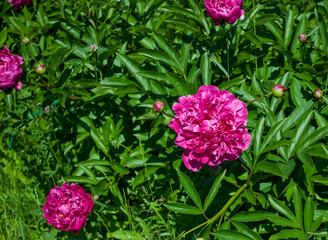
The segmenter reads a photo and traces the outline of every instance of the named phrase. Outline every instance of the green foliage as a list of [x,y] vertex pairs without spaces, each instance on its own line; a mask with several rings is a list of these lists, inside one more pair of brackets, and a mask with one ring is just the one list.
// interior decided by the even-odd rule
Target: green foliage
[[[22,91],[0,92],[0,168],[1,178],[0,239],[180,239],[188,233],[186,239],[282,239],[322,239],[327,236],[328,168],[328,106],[327,42],[328,1],[270,0],[244,1],[245,19],[234,24],[215,25],[207,15],[203,1],[155,0],[71,0],[35,1],[21,9],[15,9],[6,1],[0,2],[1,14],[0,47],[7,46],[13,54],[24,57]],[[288,88],[283,98],[266,97],[248,104],[247,127],[252,136],[251,146],[235,161],[222,163],[216,171],[207,166],[195,174],[186,169],[181,161],[182,149],[174,144],[176,134],[167,126],[173,114],[171,107],[178,97],[196,93],[199,87],[205,84],[218,86],[220,90],[227,90],[246,103],[271,92],[272,87],[278,83]],[[54,229],[42,216],[42,207],[49,190],[65,182],[77,183],[94,196],[95,207],[87,219],[87,224],[77,236]],[[166,114],[155,113],[152,106],[156,100],[164,101]],[[38,76],[33,69],[40,63],[47,67],[46,75]],[[321,50],[298,40],[300,33],[306,33],[309,41]],[[316,88],[323,90],[323,97],[319,100],[312,95]],[[22,37],[28,37],[31,42],[28,46],[21,43]],[[90,50],[91,43],[100,46],[95,53]]]

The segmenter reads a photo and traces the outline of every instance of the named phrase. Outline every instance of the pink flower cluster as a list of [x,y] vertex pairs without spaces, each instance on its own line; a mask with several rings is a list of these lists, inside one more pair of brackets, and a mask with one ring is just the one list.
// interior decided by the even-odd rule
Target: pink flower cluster
[[177,145],[185,149],[182,158],[184,163],[187,168],[193,171],[199,170],[206,164],[211,166],[215,166],[225,161],[231,161],[236,159],[240,156],[241,152],[247,149],[251,141],[251,136],[245,127],[247,122],[246,118],[248,113],[246,105],[240,100],[236,99],[234,95],[225,90],[221,91],[215,86],[201,86],[196,95],[191,95],[179,97],[179,102],[174,104],[172,108],[176,115],[169,125],[178,135],[175,141]]
[[244,16],[244,10],[241,9],[243,4],[243,0],[204,0],[205,2],[205,6],[208,14],[212,19],[215,24],[215,25],[219,25],[223,21],[228,22],[226,23],[233,24],[239,17],[243,18]]
[[23,7],[27,4],[29,4],[34,0],[9,0],[9,4],[10,2],[12,6],[15,6],[15,8],[19,8]]
[[78,234],[79,230],[86,225],[86,219],[91,211],[94,205],[91,194],[85,192],[83,188],[72,183],[70,186],[65,182],[61,188],[57,186],[52,189],[46,198],[46,202],[42,209],[45,213],[43,215],[46,219],[48,223],[52,225],[56,228],[63,231],[73,231],[74,234]]
[[22,83],[17,81],[18,80],[23,72],[21,66],[23,63],[23,58],[17,55],[13,55],[10,51],[5,45],[3,49],[4,50],[0,50],[0,90],[2,90],[12,88],[16,88],[19,90],[21,89]]

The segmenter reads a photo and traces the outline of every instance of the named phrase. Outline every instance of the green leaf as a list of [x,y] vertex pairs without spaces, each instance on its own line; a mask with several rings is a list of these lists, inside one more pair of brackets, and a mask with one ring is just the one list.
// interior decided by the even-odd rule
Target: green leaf
[[178,69],[182,72],[183,72],[183,68],[179,56],[175,50],[168,44],[163,36],[159,34],[153,33],[153,37],[155,40],[158,46],[166,52],[176,63],[178,67]]
[[272,174],[277,176],[284,177],[284,175],[280,168],[277,165],[270,162],[264,160],[257,163],[255,171],[256,172],[260,171]]
[[114,162],[111,166],[114,171],[121,174],[126,175],[127,175],[131,172],[126,168],[122,166],[122,165],[116,162]]
[[[178,67],[177,66],[175,61],[170,56],[163,52],[157,51],[159,50],[144,49],[139,51],[138,54],[154,59],[156,61],[160,61],[167,64],[168,65],[174,68]],[[180,72],[182,70],[178,68],[177,68]]]
[[274,125],[271,128],[264,139],[261,145],[260,149],[260,153],[262,153],[264,149],[273,139],[278,133],[283,126],[286,120],[287,119],[284,119],[278,122]]
[[325,126],[328,126],[328,122],[326,118],[325,118],[316,111],[315,112],[315,118],[319,128],[321,128]]
[[326,24],[321,14],[317,11],[317,7],[313,9],[315,10],[314,11],[317,24],[319,27],[320,36],[321,40],[322,48],[326,53],[327,51],[327,33]]
[[293,34],[294,27],[294,23],[297,12],[295,10],[293,11],[292,9],[288,9],[285,20],[284,35],[284,36],[283,42],[286,49],[289,45],[291,41]]
[[269,239],[270,240],[287,239],[291,239],[295,238],[300,239],[306,239],[306,236],[304,232],[300,230],[294,229],[285,229],[276,234],[272,235]]
[[166,71],[166,75],[171,82],[173,86],[177,92],[179,96],[186,96],[192,92],[191,89],[191,85],[187,82],[179,77],[171,73],[167,72]]
[[214,63],[219,67],[226,76],[230,76],[229,75],[227,71],[221,64],[222,63],[218,63],[220,62],[213,56],[215,55],[211,55],[211,58]]
[[159,168],[157,167],[147,167],[138,172],[138,173],[133,182],[132,187],[133,190],[139,185],[148,180],[150,176],[156,172]]
[[177,169],[177,171],[180,182],[184,188],[186,192],[196,205],[199,209],[203,210],[202,202],[200,197],[193,183],[188,176],[184,174],[184,173]]
[[217,238],[215,239],[226,240],[251,240],[253,239],[244,234],[236,231],[230,230],[220,230],[211,234]]
[[292,221],[297,222],[297,220],[295,216],[291,210],[286,206],[286,204],[279,200],[275,199],[269,195],[268,199],[272,207],[274,208],[279,212],[283,214],[287,217]]
[[135,78],[139,83],[145,90],[149,90],[149,84],[148,80],[142,77],[137,74],[140,70],[141,72],[140,66],[130,58],[124,54],[116,53],[119,59],[122,61],[129,71]]
[[311,231],[311,226],[313,221],[314,211],[312,197],[308,196],[306,201],[304,209],[304,227],[306,232]]
[[237,229],[237,231],[246,235],[252,239],[255,240],[262,240],[262,239],[259,234],[255,232],[249,228],[244,224],[234,221],[232,221],[233,226]]
[[256,159],[260,152],[261,139],[263,138],[263,132],[265,120],[265,118],[263,115],[259,120],[256,126],[255,131],[253,143],[253,148],[255,157]]
[[85,166],[81,165],[82,166],[78,166],[83,170],[83,172],[87,174],[92,181],[93,184],[97,184],[98,182],[95,174],[92,170]]
[[296,108],[288,117],[286,121],[283,126],[282,130],[285,134],[285,131],[291,128],[296,125],[297,122],[308,112],[312,110],[314,106],[314,102],[312,101],[308,101],[307,103],[303,105]]
[[76,137],[75,136],[73,140],[69,142],[64,151],[64,155],[66,155],[71,149],[79,144],[90,136],[90,133],[87,131],[83,131],[85,132],[79,133]]
[[256,222],[265,220],[269,218],[269,217],[276,216],[276,215],[270,212],[262,211],[254,211],[250,212],[240,212],[234,215],[231,219],[232,220],[242,222]]
[[319,128],[310,134],[311,135],[307,137],[305,141],[303,141],[300,145],[303,150],[307,147],[317,142],[328,135],[328,126],[324,126],[326,127]]
[[139,234],[135,232],[131,231],[123,230],[121,229],[116,231],[112,233],[111,232],[111,236],[117,239],[124,240],[130,239],[133,240],[144,240],[146,239]]
[[303,227],[303,211],[302,198],[300,194],[296,185],[295,184],[294,193],[294,197],[293,199],[294,205],[296,216],[296,217],[300,226]]
[[211,66],[210,57],[208,53],[206,52],[202,55],[201,60],[201,62],[200,67],[203,79],[204,86],[205,85],[210,85],[211,83],[211,77],[212,75],[211,70]]
[[98,183],[96,183],[91,179],[89,178],[91,177],[79,176],[72,176],[68,177],[64,177],[66,183],[67,182],[77,183],[81,183],[85,184],[83,183],[95,185]]
[[257,36],[251,32],[249,31],[245,31],[244,34],[245,37],[247,38],[257,46],[255,47],[258,47],[262,52],[262,44],[261,40],[259,40]]
[[312,119],[313,115],[313,111],[311,111],[305,116],[304,116],[297,126],[293,132],[293,133],[291,136],[292,143],[289,146],[287,156],[289,158],[291,157],[295,150],[296,145],[298,144],[306,129],[308,125]]
[[299,224],[297,222],[293,221],[290,220],[284,217],[283,217],[276,215],[275,216],[269,217],[268,220],[272,222],[275,226],[276,225],[287,227],[296,228],[301,228]]
[[99,136],[97,132],[93,129],[91,129],[91,136],[99,149],[102,150],[103,153],[107,156],[108,156],[108,150],[107,148],[102,141]]
[[204,205],[204,210],[205,212],[210,205],[214,199],[217,194],[220,187],[221,187],[221,183],[225,176],[226,172],[226,170],[224,170],[216,179],[211,188],[205,200]]
[[178,203],[164,203],[163,205],[168,209],[171,211],[178,213],[186,214],[191,215],[198,215],[202,214],[202,210],[193,206],[190,206],[186,204]]
[[295,52],[295,50],[300,47],[301,43],[298,39],[298,35],[299,36],[303,33],[307,32],[308,21],[306,15],[306,13],[302,13],[300,18],[300,22],[299,22],[295,32],[293,42],[292,40],[291,50],[294,54]]
[[232,87],[240,85],[246,81],[246,79],[245,79],[241,77],[242,78],[239,78],[228,81],[222,83],[217,87],[221,90],[227,90]]
[[10,93],[4,93],[4,98],[7,105],[10,110],[12,107],[12,94]]

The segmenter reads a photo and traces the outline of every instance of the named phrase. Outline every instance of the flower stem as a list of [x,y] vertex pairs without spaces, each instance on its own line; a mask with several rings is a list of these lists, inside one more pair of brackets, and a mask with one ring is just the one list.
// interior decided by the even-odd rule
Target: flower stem
[[229,200],[224,206],[215,216],[203,223],[199,225],[188,231],[181,236],[181,238],[192,232],[197,229],[205,225],[209,225],[214,223],[217,219],[223,215],[230,206],[240,194],[244,191],[248,184],[248,180],[247,183],[246,183],[240,188],[238,190]]
[[162,113],[167,116],[173,118],[175,118],[175,116],[167,113],[164,111]]
[[326,55],[327,58],[328,56],[328,54],[323,50],[313,44],[307,40],[305,41],[313,47],[320,51]]
[[271,93],[269,93],[265,95],[257,98],[246,103],[246,105],[248,105],[263,98],[267,97],[273,94]]

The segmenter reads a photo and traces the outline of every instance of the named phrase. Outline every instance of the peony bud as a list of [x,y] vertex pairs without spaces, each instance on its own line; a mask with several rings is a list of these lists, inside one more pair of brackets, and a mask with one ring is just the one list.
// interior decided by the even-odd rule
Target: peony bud
[[156,101],[153,106],[154,106],[155,111],[158,112],[162,112],[164,110],[164,106],[165,106],[163,102],[161,101]]
[[275,85],[272,90],[273,95],[277,98],[279,98],[283,96],[286,90],[286,88],[284,86],[280,85]]
[[44,109],[45,112],[49,112],[50,110],[50,106],[48,104]]
[[299,41],[304,42],[308,41],[307,40],[307,35],[303,33],[298,37]]
[[25,46],[30,44],[30,42],[29,38],[25,37],[22,39],[22,42]]
[[91,52],[96,52],[98,48],[99,47],[95,44],[91,44],[90,47]]
[[17,88],[17,90],[21,90],[22,84],[23,83],[19,81],[20,82],[17,82],[16,90]]
[[36,66],[35,71],[38,75],[43,75],[46,71],[46,67],[44,65],[40,64]]
[[316,89],[314,92],[314,96],[318,99],[322,98],[323,93],[322,92],[320,89]]

